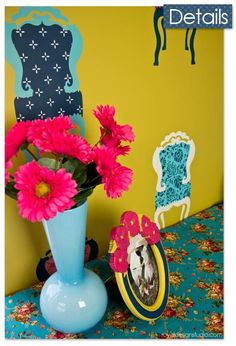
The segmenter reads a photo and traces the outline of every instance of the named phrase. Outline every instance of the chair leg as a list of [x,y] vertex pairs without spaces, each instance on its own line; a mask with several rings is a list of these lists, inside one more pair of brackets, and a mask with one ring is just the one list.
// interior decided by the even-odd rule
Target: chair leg
[[191,59],[191,64],[195,64],[195,54],[194,41],[196,32],[196,28],[194,29],[193,29],[190,39],[190,43]]
[[185,38],[185,50],[189,50],[188,44],[188,40],[189,28],[186,29]]
[[166,30],[164,27],[163,22],[164,24],[164,20],[162,17],[161,26],[162,24],[163,34],[163,43],[162,50],[166,50],[167,45]]
[[165,222],[164,217],[164,213],[163,211],[160,215],[161,222],[162,224],[162,228],[165,228]]
[[184,218],[186,206],[185,202],[183,205],[182,203],[182,208],[181,213],[180,220],[181,222]]
[[167,210],[162,211],[164,210],[161,208],[157,208],[154,215],[154,220],[158,228],[158,229],[162,229],[165,228],[164,212]]
[[185,203],[186,207],[185,214],[184,213],[184,218],[187,218],[189,214],[191,203],[191,201],[189,197],[186,197],[186,205]]
[[161,230],[161,226],[159,222],[159,218],[162,212],[163,211],[161,211],[158,209],[156,209],[154,216],[154,220],[159,230],[160,228]]
[[158,228],[159,229],[160,229],[159,218],[159,214],[157,208],[154,215],[154,221],[156,224]]
[[159,55],[161,47],[161,37],[160,32],[158,26],[158,22],[161,16],[163,16],[163,9],[161,8],[156,8],[155,13],[154,11],[154,16],[153,21],[154,29],[156,37],[156,47],[154,57],[154,65],[159,65]]

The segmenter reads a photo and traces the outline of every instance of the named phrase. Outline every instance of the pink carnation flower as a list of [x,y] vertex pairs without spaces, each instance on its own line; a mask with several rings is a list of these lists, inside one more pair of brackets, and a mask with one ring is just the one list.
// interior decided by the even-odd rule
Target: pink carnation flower
[[129,238],[128,233],[126,228],[122,226],[119,226],[112,229],[110,235],[110,239],[115,241],[117,246],[118,247],[124,250],[128,250],[127,249],[129,245]]
[[128,190],[129,186],[132,182],[132,174],[133,174],[132,170],[124,166],[123,166],[116,162],[117,152],[114,148],[104,147],[106,146],[101,146],[100,148],[96,147],[94,149],[94,160],[96,164],[96,169],[101,176],[103,185],[108,197],[115,198],[121,197],[122,193]]
[[110,260],[109,262],[111,267],[115,272],[119,272],[124,273],[128,270],[128,258],[127,251],[119,248],[117,248],[110,256]]
[[75,158],[86,164],[90,163],[93,159],[93,154],[92,149],[87,141],[83,137],[72,134],[68,134],[64,132],[52,133],[48,133],[44,132],[41,138],[35,139],[32,143],[40,149],[41,153],[48,152],[52,152],[55,154],[63,155]]
[[66,132],[70,130],[75,127],[72,122],[71,119],[67,116],[61,116],[63,115],[56,117],[52,118],[48,118],[45,120],[37,119],[31,122],[27,132],[27,137],[29,142],[32,142],[37,139],[41,139],[44,135],[50,134],[54,134],[60,132]]
[[9,161],[5,162],[5,185],[7,185],[10,177],[10,174],[7,170],[11,168],[12,167],[12,163],[9,159]]
[[143,215],[142,218],[141,225],[142,223],[141,235],[146,238],[147,242],[151,245],[155,244],[156,243],[160,240],[160,237],[159,230],[155,223],[150,220],[147,216]]
[[102,126],[101,131],[101,143],[107,146],[112,147],[120,147],[120,155],[124,155],[129,151],[129,147],[124,147],[127,149],[122,149],[121,142],[122,140],[132,142],[135,138],[131,125],[118,125],[114,119],[115,111],[115,107],[107,105],[105,106],[100,105],[92,112],[99,121]]
[[22,217],[27,219],[32,222],[41,221],[43,218],[47,220],[55,216],[59,212],[63,212],[66,210],[71,208],[75,203],[72,198],[77,194],[76,183],[72,178],[71,174],[66,172],[65,169],[60,169],[56,172],[39,165],[37,162],[33,161],[21,166],[20,166],[14,175],[15,187],[19,191],[17,195],[18,197],[18,202],[19,212]]
[[15,124],[9,131],[6,136],[5,141],[5,161],[8,162],[11,158],[15,156],[21,147],[27,140],[27,132],[30,122],[30,121],[23,122],[23,121]]

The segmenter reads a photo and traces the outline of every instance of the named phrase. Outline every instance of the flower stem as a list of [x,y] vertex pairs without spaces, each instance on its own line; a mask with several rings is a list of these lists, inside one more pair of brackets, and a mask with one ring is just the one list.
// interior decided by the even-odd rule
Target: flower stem
[[103,127],[104,131],[104,132],[98,141],[94,146],[98,146],[96,145],[101,144],[102,140],[107,134],[111,134],[111,133],[108,129],[104,128]]
[[38,159],[36,155],[27,147],[26,150],[34,159],[34,160],[38,161]]

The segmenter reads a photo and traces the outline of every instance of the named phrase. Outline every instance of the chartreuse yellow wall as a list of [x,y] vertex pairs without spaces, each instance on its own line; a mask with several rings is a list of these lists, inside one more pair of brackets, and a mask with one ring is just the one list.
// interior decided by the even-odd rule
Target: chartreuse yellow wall
[[[190,54],[184,50],[184,30],[167,30],[167,37],[168,50],[160,54],[160,67],[153,66],[153,58],[155,47],[155,37],[153,27],[153,7],[60,7],[62,14],[68,17],[70,23],[78,26],[83,38],[83,52],[77,67],[84,103],[84,117],[86,124],[86,137],[92,144],[97,141],[99,134],[98,122],[91,114],[91,110],[98,104],[111,104],[117,107],[117,120],[121,123],[131,123],[136,135],[131,154],[122,161],[134,170],[134,182],[128,193],[118,200],[111,200],[106,197],[102,187],[98,187],[89,199],[88,224],[87,230],[88,236],[98,240],[101,255],[107,252],[110,228],[118,224],[120,215],[126,210],[131,209],[152,217],[154,213],[154,197],[157,177],[152,167],[152,156],[155,149],[166,135],[173,131],[181,130],[187,133],[195,142],[196,152],[191,168],[192,183],[191,208],[191,215],[222,200],[223,180],[223,30],[198,30],[195,38],[196,58],[196,65],[190,65]],[[9,293],[26,287],[36,280],[35,268],[38,261],[48,248],[42,225],[29,223],[19,217],[15,201],[6,197],[6,292]],[[6,63],[6,131],[15,121],[13,101],[14,73],[12,67]],[[167,226],[178,221],[180,210],[169,211],[167,218]],[[18,8],[8,7],[6,11],[6,20],[10,21],[11,15],[17,12]],[[23,161],[21,156],[16,160]]]

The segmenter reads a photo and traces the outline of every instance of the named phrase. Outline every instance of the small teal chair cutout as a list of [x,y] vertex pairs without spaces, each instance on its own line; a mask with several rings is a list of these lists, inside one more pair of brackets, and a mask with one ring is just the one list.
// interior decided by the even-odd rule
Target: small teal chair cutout
[[164,141],[156,149],[153,156],[153,166],[158,176],[155,198],[155,212],[154,219],[159,229],[165,228],[164,213],[174,206],[178,207],[182,205],[180,220],[181,220],[187,217],[189,213],[190,207],[191,182],[190,167],[195,154],[195,147],[194,143],[185,133],[178,131],[179,132],[174,132],[165,137]]

